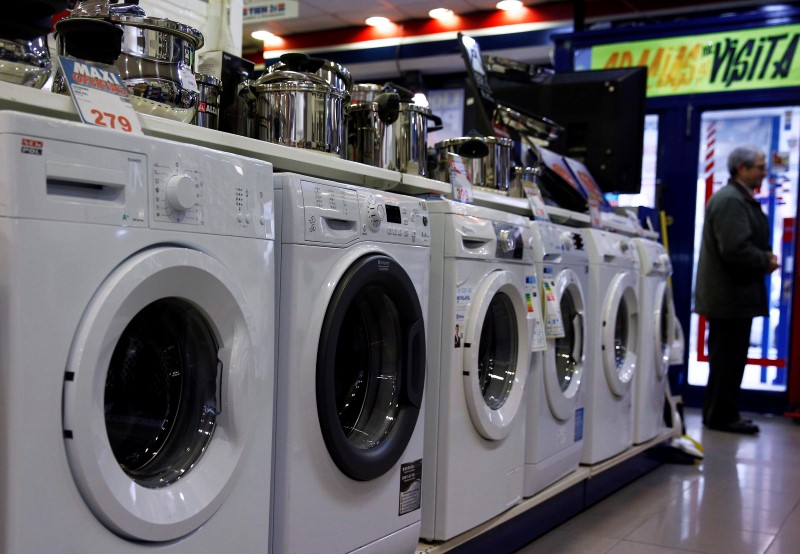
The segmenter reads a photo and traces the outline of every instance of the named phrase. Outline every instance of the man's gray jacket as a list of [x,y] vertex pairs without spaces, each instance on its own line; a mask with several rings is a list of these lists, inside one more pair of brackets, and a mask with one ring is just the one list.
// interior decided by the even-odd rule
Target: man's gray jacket
[[771,254],[769,223],[758,202],[740,185],[731,180],[710,199],[706,207],[695,289],[695,312],[710,318],[754,317],[768,315],[768,302],[765,283],[765,276],[769,270]]

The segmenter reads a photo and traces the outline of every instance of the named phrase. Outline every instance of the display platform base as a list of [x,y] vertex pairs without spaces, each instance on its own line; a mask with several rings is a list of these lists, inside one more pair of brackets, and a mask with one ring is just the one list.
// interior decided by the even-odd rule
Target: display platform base
[[418,544],[416,554],[455,553],[459,554],[512,553],[533,541],[616,491],[662,465],[667,458],[662,454],[670,438],[677,436],[679,430],[671,430],[644,443],[632,447],[615,457],[592,466],[584,466],[547,488],[487,522],[445,542],[432,544],[423,542]]

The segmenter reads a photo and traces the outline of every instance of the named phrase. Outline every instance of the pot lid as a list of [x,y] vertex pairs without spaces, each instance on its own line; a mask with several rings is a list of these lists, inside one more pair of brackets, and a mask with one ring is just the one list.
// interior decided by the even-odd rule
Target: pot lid
[[446,148],[453,146],[457,146],[477,140],[485,143],[488,145],[495,145],[511,147],[513,144],[513,140],[506,137],[484,136],[468,136],[466,137],[460,137],[443,140],[435,145],[435,149]]
[[132,26],[164,32],[172,35],[176,35],[192,43],[196,50],[201,48],[204,43],[204,37],[197,29],[171,20],[160,18],[126,14],[112,14],[109,19],[115,23],[125,26]]
[[315,74],[298,71],[284,70],[277,70],[272,72],[262,74],[252,85],[251,89],[257,92],[262,92],[282,90],[296,90],[313,91],[341,96],[343,93],[337,90],[323,78]]
[[266,68],[265,74],[286,71],[294,71],[317,75],[322,78],[334,88],[349,95],[352,87],[352,79],[349,71],[339,63],[324,59],[311,57],[305,54],[292,52],[281,55],[280,61],[273,64]]
[[495,121],[521,134],[534,138],[551,141],[556,139],[564,130],[563,127],[554,121],[544,116],[521,113],[506,106],[498,104],[494,115]]

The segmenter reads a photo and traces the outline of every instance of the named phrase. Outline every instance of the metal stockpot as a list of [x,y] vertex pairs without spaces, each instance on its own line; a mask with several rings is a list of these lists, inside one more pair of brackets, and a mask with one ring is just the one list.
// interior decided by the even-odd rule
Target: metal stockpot
[[[88,12],[79,10],[56,24],[58,51],[78,58],[114,64],[127,86],[132,104],[137,111],[185,122],[191,121],[194,116],[198,99],[198,88],[194,76],[195,52],[205,43],[202,34],[194,28],[167,19],[146,17],[141,9],[135,6],[121,6],[122,13],[114,12],[116,8],[107,6],[94,17]],[[93,47],[92,23],[110,25],[122,30],[121,45],[102,43],[98,36]],[[53,92],[64,92],[67,86],[59,68],[53,86]],[[93,56],[95,50],[106,50],[98,57]]]
[[512,140],[504,137],[483,136],[470,136],[450,139],[435,144],[437,159],[435,179],[449,183],[449,165],[448,154],[452,153],[462,156],[472,176],[472,186],[487,189],[495,193],[508,194],[510,182]]
[[523,182],[537,182],[540,171],[539,167],[521,166],[515,166],[511,168],[511,178],[508,193],[509,197],[523,198],[526,196],[523,184]]
[[344,107],[348,98],[343,92],[336,90],[326,81],[313,73],[299,71],[281,70],[263,74],[250,88],[256,99],[257,138],[270,142],[334,154],[340,157],[344,157],[346,128]]
[[213,76],[205,74],[196,74],[196,80],[199,91],[199,96],[197,110],[193,122],[197,126],[214,129],[219,129],[219,124],[220,98],[222,90],[222,84],[221,80]]
[[0,37],[0,81],[8,82],[36,88],[40,88],[45,84],[51,73],[51,64],[46,37],[38,37],[30,40],[5,38]]
[[357,83],[352,85],[351,96],[351,104],[369,103],[374,102],[377,96],[386,90],[384,85],[369,83]]
[[[380,101],[386,95],[398,96],[394,93],[383,93],[376,96],[376,101],[350,105],[348,112],[348,158],[369,165],[416,175],[425,176],[427,172],[427,131],[441,128],[441,119],[431,113],[428,107],[420,106],[407,102],[399,102],[396,111],[396,116],[391,121],[382,116]],[[434,121],[435,127],[428,128],[429,121]]]

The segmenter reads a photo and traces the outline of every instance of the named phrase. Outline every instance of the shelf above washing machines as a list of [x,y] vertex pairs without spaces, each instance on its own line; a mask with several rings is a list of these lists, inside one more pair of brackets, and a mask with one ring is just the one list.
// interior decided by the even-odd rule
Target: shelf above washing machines
[[[285,146],[144,114],[139,114],[143,130],[146,135],[202,146],[271,162],[276,171],[287,171],[344,182],[380,190],[387,190],[414,195],[434,193],[451,196],[451,184],[419,176],[371,166],[315,151]],[[0,110],[13,110],[75,121],[80,120],[71,97],[0,81]],[[474,204],[531,217],[532,213],[528,199],[511,197],[479,190],[473,190]],[[588,227],[592,224],[588,215],[550,206],[547,211],[553,221],[576,227]],[[610,219],[603,223],[609,230],[631,235],[630,228],[621,228]],[[657,233],[645,230],[641,236],[653,239],[658,237]]]

